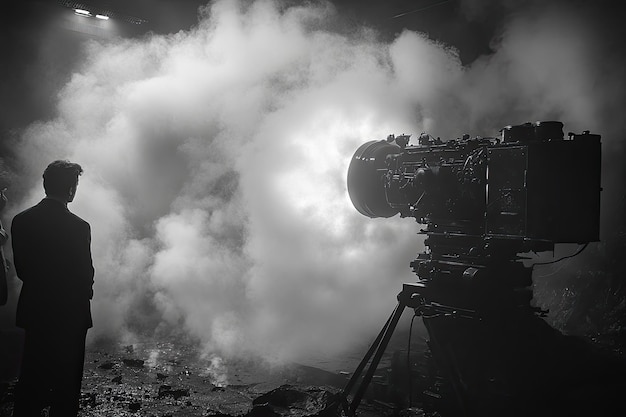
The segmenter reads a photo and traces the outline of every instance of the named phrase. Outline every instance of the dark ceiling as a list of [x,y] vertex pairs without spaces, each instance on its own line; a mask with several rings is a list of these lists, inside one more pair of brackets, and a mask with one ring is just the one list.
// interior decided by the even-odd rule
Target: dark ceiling
[[[71,74],[71,69],[80,58],[81,44],[87,39],[142,37],[147,33],[165,34],[191,29],[198,21],[200,7],[207,4],[208,0],[26,0],[16,1],[4,1],[0,21],[0,81],[0,103],[5,110],[0,115],[0,135],[5,136],[9,130],[23,127],[34,121],[53,116],[55,95]],[[363,27],[374,28],[382,39],[389,40],[405,29],[427,33],[430,37],[458,48],[462,62],[471,62],[478,56],[489,52],[489,41],[497,27],[488,19],[469,21],[461,9],[459,0],[399,0],[377,1],[332,0],[337,11],[332,30],[351,32]],[[84,6],[94,10],[113,12],[113,17],[107,22],[76,16],[71,6]],[[283,0],[280,4],[291,5],[302,4],[294,0]],[[252,0],[243,0],[241,5],[251,4]],[[49,80],[42,84],[41,79]]]

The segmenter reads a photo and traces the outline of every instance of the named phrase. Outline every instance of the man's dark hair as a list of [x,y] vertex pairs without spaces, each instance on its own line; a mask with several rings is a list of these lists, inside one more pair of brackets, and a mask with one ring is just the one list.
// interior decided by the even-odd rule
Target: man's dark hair
[[43,174],[43,185],[47,196],[65,196],[69,194],[71,188],[76,186],[78,182],[78,178],[83,172],[82,167],[78,164],[70,162],[66,160],[56,160],[48,165]]

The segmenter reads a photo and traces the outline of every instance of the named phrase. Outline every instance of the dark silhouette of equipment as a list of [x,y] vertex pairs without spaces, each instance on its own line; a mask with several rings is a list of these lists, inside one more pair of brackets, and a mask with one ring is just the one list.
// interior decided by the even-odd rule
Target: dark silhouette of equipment
[[[408,145],[408,135],[390,136],[385,140],[367,142],[356,150],[348,171],[348,191],[356,210],[369,217],[411,216],[426,227],[419,232],[426,235],[426,248],[410,265],[418,277],[417,282],[405,284],[398,296],[398,305],[354,373],[341,396],[345,414],[354,415],[404,309],[410,307],[422,318],[429,335],[429,346],[438,367],[450,383],[457,399],[458,414],[467,416],[540,415],[563,409],[563,399],[596,377],[604,380],[612,372],[610,362],[590,352],[588,347],[551,328],[540,317],[547,312],[532,306],[532,267],[520,263],[522,253],[550,251],[558,243],[587,243],[599,240],[601,143],[600,136],[587,131],[564,138],[561,121],[547,121],[504,127],[497,138],[468,137],[444,141],[421,133],[417,145]],[[349,395],[358,384],[352,401],[348,402]],[[361,374],[372,360],[363,378]]]

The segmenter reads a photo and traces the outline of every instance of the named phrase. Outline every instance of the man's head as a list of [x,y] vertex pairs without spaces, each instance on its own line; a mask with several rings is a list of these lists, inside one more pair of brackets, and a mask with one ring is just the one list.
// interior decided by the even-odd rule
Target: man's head
[[82,174],[83,170],[79,164],[73,163],[66,160],[57,160],[48,165],[43,174],[43,184],[45,192],[48,197],[56,198],[66,202],[71,202],[75,195],[78,183],[78,177]]

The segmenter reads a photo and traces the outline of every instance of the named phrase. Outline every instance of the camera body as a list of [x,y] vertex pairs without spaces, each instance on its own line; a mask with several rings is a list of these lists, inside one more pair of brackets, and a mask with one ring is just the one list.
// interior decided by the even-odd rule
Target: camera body
[[414,217],[419,223],[428,225],[428,235],[473,236],[488,240],[516,242],[530,250],[547,249],[555,243],[585,243],[599,240],[601,137],[587,131],[564,138],[561,122],[549,121],[510,126],[501,129],[501,137],[485,138],[468,136],[443,142],[422,133],[418,145],[408,145],[408,135],[390,136],[387,140],[367,142],[356,151],[348,170],[348,189],[352,202],[359,212],[370,217],[391,217],[398,213],[403,217]]

